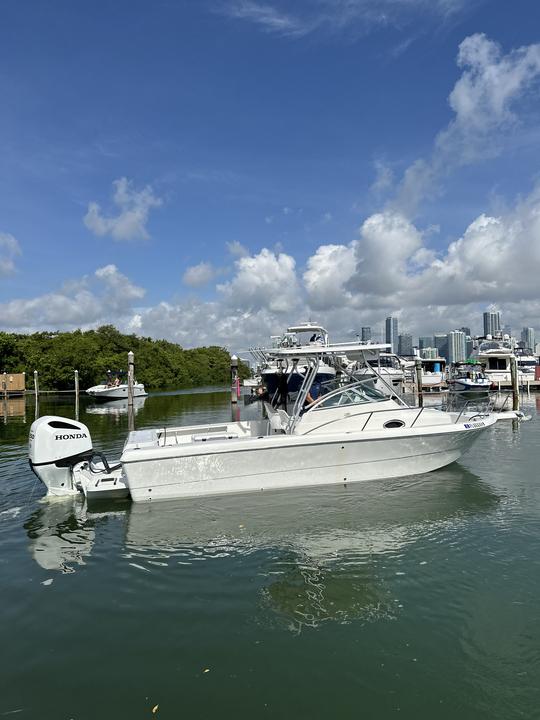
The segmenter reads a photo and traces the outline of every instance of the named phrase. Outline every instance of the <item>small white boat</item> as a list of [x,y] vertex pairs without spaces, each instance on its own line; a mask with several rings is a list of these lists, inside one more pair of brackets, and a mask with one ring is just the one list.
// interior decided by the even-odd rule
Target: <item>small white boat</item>
[[421,474],[446,466],[459,458],[481,433],[497,421],[491,412],[449,412],[427,407],[411,407],[399,399],[390,398],[373,388],[371,379],[344,384],[340,381],[313,400],[309,394],[323,358],[365,358],[366,346],[348,343],[323,347],[277,348],[274,357],[305,362],[308,369],[291,413],[266,405],[267,419],[134,431],[127,438],[119,463],[112,468],[101,454],[96,460],[88,427],[66,418],[44,417],[34,421],[30,431],[29,458],[32,469],[45,484],[50,494],[61,495],[82,491],[88,497],[129,492],[134,503],[332,484],[340,484]]
[[[103,383],[87,389],[86,393],[99,401],[120,400],[128,398],[128,383],[120,383],[116,384]],[[133,385],[133,398],[144,397],[148,394],[145,390],[144,384],[135,382]]]
[[488,394],[493,382],[485,375],[484,367],[481,363],[471,362],[464,363],[457,363],[450,368],[450,376],[448,381],[449,389],[453,392],[472,394]]

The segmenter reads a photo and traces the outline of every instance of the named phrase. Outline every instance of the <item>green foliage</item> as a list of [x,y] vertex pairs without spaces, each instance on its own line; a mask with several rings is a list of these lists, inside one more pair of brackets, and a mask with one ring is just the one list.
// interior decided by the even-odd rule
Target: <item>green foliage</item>
[[[121,334],[115,327],[108,325],[95,330],[67,332],[42,332],[29,335],[0,332],[0,372],[26,372],[29,379],[38,369],[41,389],[59,390],[72,389],[74,384],[74,369],[78,369],[81,389],[85,389],[104,380],[108,371],[127,370],[127,354],[131,349],[135,355],[136,378],[150,390],[228,384],[230,380],[230,356],[226,349],[215,346],[185,350],[176,344],[166,341]],[[249,369],[240,363],[239,371],[242,378],[249,376]]]

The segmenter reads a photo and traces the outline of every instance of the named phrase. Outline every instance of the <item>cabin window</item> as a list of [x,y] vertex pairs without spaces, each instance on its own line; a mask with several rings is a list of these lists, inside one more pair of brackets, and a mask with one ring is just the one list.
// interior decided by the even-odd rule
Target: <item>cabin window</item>
[[384,423],[383,427],[389,429],[399,428],[404,427],[405,423],[403,421],[399,420],[391,420]]

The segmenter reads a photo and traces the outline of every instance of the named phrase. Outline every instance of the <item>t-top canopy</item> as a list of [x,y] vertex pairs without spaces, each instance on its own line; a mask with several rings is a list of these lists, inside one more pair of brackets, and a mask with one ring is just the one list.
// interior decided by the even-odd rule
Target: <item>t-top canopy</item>
[[269,355],[276,358],[291,358],[310,357],[329,356],[327,355],[341,356],[345,355],[348,359],[353,360],[371,357],[376,357],[381,353],[386,352],[390,349],[390,344],[363,344],[356,342],[341,343],[324,346],[318,346],[310,345],[295,347],[275,348],[268,351]]

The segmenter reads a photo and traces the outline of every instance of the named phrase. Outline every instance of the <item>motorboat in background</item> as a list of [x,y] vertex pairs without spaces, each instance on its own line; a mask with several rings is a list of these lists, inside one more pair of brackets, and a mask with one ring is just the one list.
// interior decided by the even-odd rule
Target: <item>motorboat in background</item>
[[[128,385],[123,378],[126,373],[111,373],[110,370],[107,374],[107,380],[100,384],[87,389],[86,393],[99,401],[119,400],[128,398]],[[144,384],[134,381],[133,388],[133,397],[144,397],[148,394],[145,390]]]
[[457,363],[451,365],[448,382],[449,388],[452,392],[465,393],[469,395],[488,394],[493,382],[485,374],[483,364],[473,360],[465,362]]
[[314,400],[310,394],[322,363],[346,357],[353,361],[366,363],[367,346],[357,343],[275,348],[270,358],[297,364],[301,362],[307,369],[290,413],[265,403],[267,418],[254,420],[133,431],[129,433],[119,462],[111,466],[104,456],[94,451],[88,427],[68,418],[46,416],[34,421],[30,431],[29,456],[31,468],[47,487],[49,494],[62,495],[82,492],[89,498],[128,494],[134,502],[152,502],[163,500],[357,482],[421,474],[447,465],[458,459],[482,432],[495,423],[497,418],[487,408],[470,412],[465,407],[458,413],[426,407],[411,407],[398,397],[388,397],[374,388],[371,377],[346,383],[337,377],[333,387],[327,385]]
[[[283,335],[272,337],[273,347],[268,349],[260,348],[252,349],[252,354],[260,362],[260,372],[261,384],[265,386],[271,399],[280,393],[286,394],[298,392],[308,369],[306,363],[296,362],[288,358],[276,358],[271,356],[273,350],[281,348],[297,348],[305,346],[317,348],[326,348],[329,344],[329,338],[327,330],[319,324],[307,322],[289,327]],[[336,376],[336,368],[322,358],[315,382],[323,383],[333,380]]]

